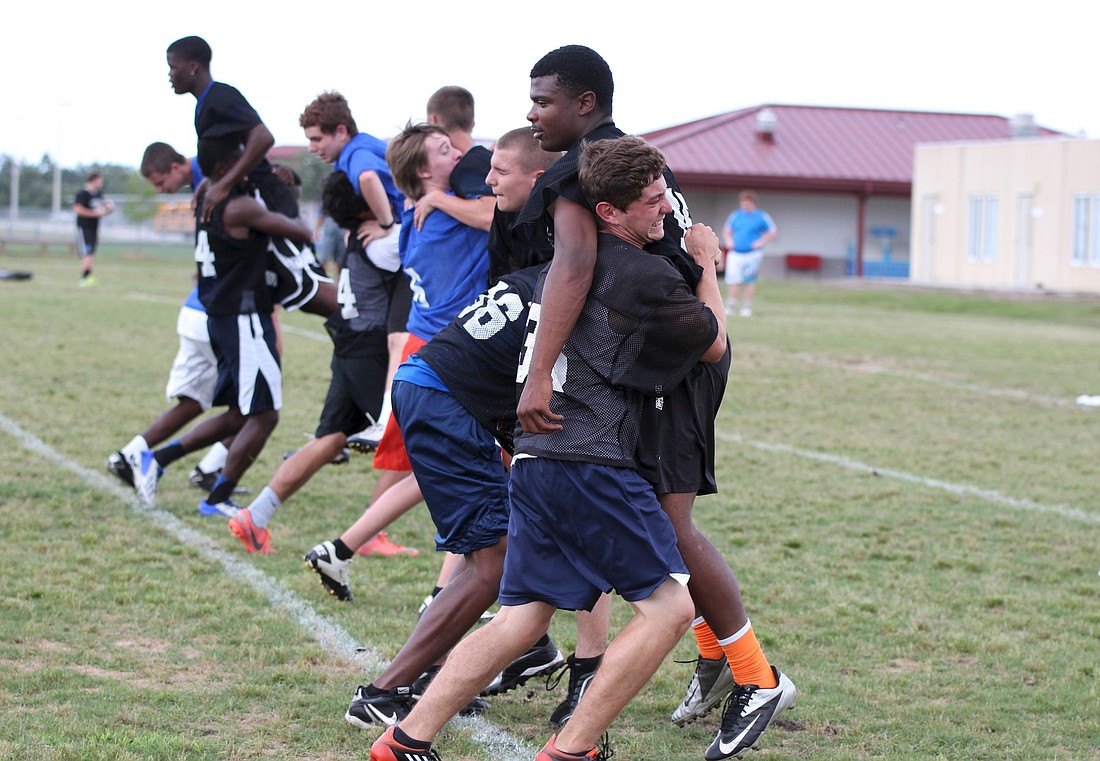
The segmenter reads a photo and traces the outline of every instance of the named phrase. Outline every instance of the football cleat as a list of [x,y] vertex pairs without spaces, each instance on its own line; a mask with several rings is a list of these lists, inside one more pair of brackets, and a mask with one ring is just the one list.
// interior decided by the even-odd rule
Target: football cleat
[[130,488],[134,487],[133,469],[121,451],[117,451],[108,456],[106,463],[106,469],[117,477]]
[[535,676],[544,675],[559,668],[565,661],[560,651],[547,634],[543,636],[538,642],[505,668],[482,692],[483,696],[497,695],[519,687]]
[[366,728],[380,724],[392,727],[407,716],[411,710],[413,703],[411,686],[403,686],[372,695],[368,693],[368,688],[361,685],[356,688],[353,700],[345,715],[345,721],[361,728]]
[[778,683],[775,688],[763,689],[755,685],[741,685],[728,697],[724,708],[719,732],[704,754],[705,761],[717,761],[738,756],[755,744],[777,714],[783,710],[794,708],[797,692],[795,686],[785,675],[773,666],[772,669]]
[[430,748],[426,750],[414,749],[397,742],[393,736],[393,727],[391,726],[372,744],[369,757],[370,761],[438,761],[442,760],[437,752]]
[[145,450],[135,455],[130,462],[134,480],[134,487],[141,501],[149,508],[155,507],[156,501],[157,486],[165,470],[156,462],[154,452],[150,450]]
[[319,544],[312,548],[304,557],[306,564],[318,574],[323,585],[332,595],[343,601],[349,601],[354,598],[349,586],[349,575],[348,570],[351,560],[340,560],[336,555],[333,543],[327,541]]
[[248,552],[265,554],[273,552],[270,542],[271,533],[268,529],[255,526],[248,509],[242,509],[233,517],[229,519],[228,524],[229,529],[242,543]]
[[700,656],[696,661],[696,666],[682,703],[672,714],[671,722],[679,726],[689,724],[704,716],[726,697],[736,686],[725,655],[717,659],[707,659]]

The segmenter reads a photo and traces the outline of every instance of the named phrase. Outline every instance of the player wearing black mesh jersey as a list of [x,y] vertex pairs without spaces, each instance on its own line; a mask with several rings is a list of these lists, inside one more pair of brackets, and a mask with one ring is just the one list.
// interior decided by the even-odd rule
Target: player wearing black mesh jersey
[[[647,401],[678,381],[699,361],[716,362],[726,351],[725,335],[719,320],[724,308],[712,262],[718,238],[702,225],[688,233],[703,275],[695,292],[666,258],[648,255],[641,247],[664,236],[663,220],[670,212],[660,152],[637,139],[593,142],[582,161],[586,190],[595,197],[601,232],[591,291],[554,371],[554,408],[568,413],[561,429],[543,434],[518,433],[510,487],[509,545],[500,595],[502,610],[491,623],[459,643],[437,678],[401,725],[387,732],[375,745],[421,752],[456,709],[465,704],[470,686],[479,686],[544,633],[556,609],[590,610],[602,593],[614,589],[634,606],[636,614],[610,645],[601,666],[557,741],[557,749],[569,753],[588,753],[608,725],[647,680],[689,624],[692,612],[685,567],[676,549],[673,528],[635,462],[640,422]],[[527,323],[537,332],[539,287]],[[522,356],[517,379],[524,381],[527,369]]]

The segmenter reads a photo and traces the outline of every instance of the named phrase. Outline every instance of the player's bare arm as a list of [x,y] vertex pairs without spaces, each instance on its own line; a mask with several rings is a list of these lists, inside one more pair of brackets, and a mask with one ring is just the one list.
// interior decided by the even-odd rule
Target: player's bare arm
[[709,226],[698,222],[686,231],[685,244],[688,252],[704,272],[696,290],[696,297],[705,304],[715,317],[718,327],[718,334],[712,344],[702,356],[699,361],[710,363],[718,362],[725,354],[727,347],[727,334],[723,298],[717,281],[716,262],[720,254],[717,236]]
[[544,284],[539,324],[527,378],[517,408],[520,424],[528,433],[546,433],[560,429],[562,417],[549,409],[552,389],[551,371],[580,314],[591,284],[596,255],[596,224],[592,213],[583,206],[563,198],[555,200],[553,209],[555,246],[555,254]]
[[414,223],[417,229],[421,230],[428,215],[437,208],[467,226],[487,232],[491,229],[496,202],[494,196],[484,196],[477,198],[463,198],[433,189],[427,193],[416,202],[414,214]]
[[274,144],[274,137],[262,122],[249,129],[241,155],[219,180],[210,184],[206,192],[206,201],[203,212],[203,222],[209,221],[213,209],[228,196],[229,191],[260,163]]

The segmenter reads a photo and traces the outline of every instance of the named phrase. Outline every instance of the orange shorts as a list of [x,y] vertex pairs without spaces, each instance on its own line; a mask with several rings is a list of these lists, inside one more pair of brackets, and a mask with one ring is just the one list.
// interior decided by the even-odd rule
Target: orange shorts
[[[388,420],[386,428],[375,452],[373,464],[375,469],[411,472],[412,468],[407,455],[401,431],[395,416],[391,414]],[[410,333],[402,352],[402,363],[428,342]]]

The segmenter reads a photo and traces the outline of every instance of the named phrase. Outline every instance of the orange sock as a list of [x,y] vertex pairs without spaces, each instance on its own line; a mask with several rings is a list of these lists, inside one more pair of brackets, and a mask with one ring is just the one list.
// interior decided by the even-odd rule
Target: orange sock
[[693,630],[701,657],[710,660],[718,660],[723,656],[724,651],[713,631],[703,618],[699,616],[693,624]]
[[718,642],[727,658],[736,682],[741,685],[753,684],[766,689],[774,688],[777,684],[773,671],[754,634],[751,623],[747,622],[741,630],[730,637]]

